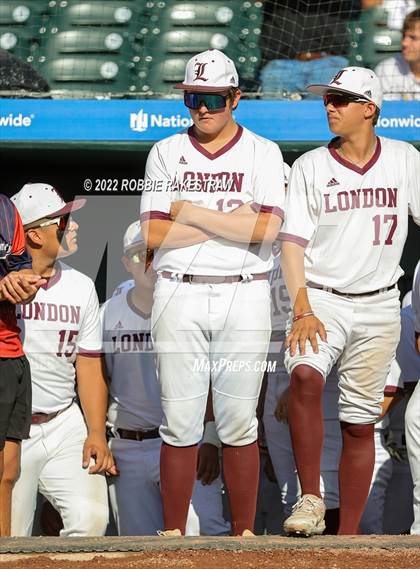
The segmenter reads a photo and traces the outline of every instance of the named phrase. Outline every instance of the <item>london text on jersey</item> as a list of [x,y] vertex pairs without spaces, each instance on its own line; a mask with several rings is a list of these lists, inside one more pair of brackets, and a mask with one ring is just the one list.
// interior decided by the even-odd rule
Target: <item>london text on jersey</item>
[[205,172],[201,172],[185,171],[182,180],[173,180],[172,187],[172,191],[206,192],[212,193],[215,192],[241,192],[243,183],[244,173],[242,172],[230,172],[224,171],[215,173]]
[[56,321],[65,323],[78,324],[80,321],[80,313],[81,307],[77,305],[58,304],[33,301],[32,303],[26,304],[20,306],[20,313],[17,313],[17,319],[38,320],[56,322]]
[[112,336],[112,352],[115,353],[140,352],[152,351],[153,349],[152,341],[150,332],[137,332],[135,333],[122,333],[117,336]]
[[324,194],[325,213],[330,213],[340,211],[378,207],[397,207],[397,202],[398,188],[363,188],[349,191],[341,191],[335,194]]

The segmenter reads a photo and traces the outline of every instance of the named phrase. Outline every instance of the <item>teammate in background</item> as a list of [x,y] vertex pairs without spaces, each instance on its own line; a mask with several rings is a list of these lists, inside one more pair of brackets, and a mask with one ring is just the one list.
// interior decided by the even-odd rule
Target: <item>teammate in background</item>
[[304,154],[293,165],[286,201],[286,220],[282,232],[282,266],[293,309],[293,316],[288,327],[285,363],[291,378],[289,405],[289,421],[295,459],[303,496],[284,525],[287,534],[308,535],[323,533],[325,506],[320,495],[320,463],[323,440],[322,395],[325,379],[336,363],[340,390],[339,414],[343,445],[339,471],[340,513],[339,534],[357,534],[368,494],[374,465],[374,425],[380,413],[386,377],[398,343],[400,331],[399,294],[396,284],[402,273],[399,262],[407,233],[408,213],[412,213],[415,223],[420,224],[420,156],[410,144],[377,136],[374,129],[382,102],[382,93],[379,80],[371,70],[357,67],[341,69],[328,85],[309,86],[311,92],[323,95],[330,129],[337,136],[327,145]]
[[[146,267],[147,250],[140,232],[140,223],[136,221],[129,226],[124,237],[124,254],[122,261],[127,271],[134,278],[133,287],[126,281],[123,291],[115,295],[101,307],[101,318],[103,333],[103,348],[109,380],[110,397],[108,410],[109,444],[119,468],[119,476],[111,478],[109,485],[110,500],[119,535],[154,535],[163,528],[162,505],[159,486],[159,468],[161,441],[159,434],[162,412],[150,331],[150,318],[156,274],[151,266]],[[203,482],[196,482],[187,523],[187,535],[223,535],[229,533],[229,525],[223,518],[221,494],[221,480],[218,475],[219,465],[218,447],[205,439],[199,450],[199,477]]]
[[31,258],[25,248],[25,239],[21,219],[15,207],[7,197],[0,193],[0,398],[0,536],[10,536],[11,498],[13,483],[8,474],[8,461],[12,462],[18,469],[20,458],[20,445],[22,440],[28,437],[30,428],[31,396],[30,369],[22,347],[16,320],[15,305],[21,302],[27,302],[33,298],[37,291],[46,281],[32,271]]
[[146,168],[146,178],[156,189],[142,195],[141,206],[142,231],[148,247],[155,250],[154,268],[158,272],[152,315],[152,334],[157,357],[157,364],[164,418],[160,431],[163,441],[161,456],[161,484],[165,529],[183,534],[194,481],[198,447],[202,434],[208,391],[211,384],[216,430],[222,444],[223,467],[232,517],[232,533],[237,536],[251,530],[254,524],[259,468],[256,409],[262,379],[261,362],[265,362],[270,336],[270,292],[267,273],[272,267],[271,245],[280,230],[284,195],[282,155],[277,145],[252,133],[235,122],[232,113],[239,103],[238,75],[233,62],[221,52],[213,49],[192,57],[187,64],[184,82],[176,87],[184,90],[184,102],[189,109],[194,124],[191,128],[157,143],[150,152]]
[[[48,280],[39,292],[36,301],[19,307],[18,320],[31,368],[33,394],[30,439],[22,444],[21,472],[16,468],[11,472],[17,480],[13,493],[12,520],[12,535],[31,536],[38,489],[61,514],[64,526],[60,536],[78,536],[103,535],[108,522],[107,488],[104,472],[116,473],[114,462],[105,438],[105,418],[107,402],[107,388],[101,365],[101,335],[98,300],[94,285],[91,279],[56,259],[76,247],[77,225],[70,217],[70,212],[84,206],[85,200],[65,203],[54,188],[44,183],[31,183],[24,186],[12,199],[21,215],[24,226],[27,246],[33,258],[33,268]],[[76,377],[78,393],[84,416],[76,402]]]
[[[414,486],[413,491],[413,500],[414,520],[410,532],[411,534],[420,535],[420,453],[419,451],[420,437],[420,365],[412,379],[418,382],[407,406],[405,418],[406,440],[408,457]],[[418,263],[414,276],[412,294],[412,306],[414,314],[414,337],[411,341],[415,343],[418,357],[420,361],[420,263]],[[413,366],[418,362],[412,358]]]
[[384,93],[384,98],[388,100],[396,100],[400,99],[409,100],[420,100],[420,8],[417,8],[406,16],[403,27],[402,50],[401,54],[385,59],[377,66],[375,70],[381,82]]

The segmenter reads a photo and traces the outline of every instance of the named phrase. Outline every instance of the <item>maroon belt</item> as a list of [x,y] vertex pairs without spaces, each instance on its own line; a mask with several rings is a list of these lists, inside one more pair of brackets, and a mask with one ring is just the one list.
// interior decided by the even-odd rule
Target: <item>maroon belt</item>
[[[225,276],[213,275],[201,275],[183,274],[179,280],[186,283],[207,284],[217,284],[234,283],[249,280],[243,275],[229,275]],[[249,281],[260,280],[268,280],[268,272],[262,273],[250,275]],[[166,279],[170,279],[174,278],[173,272],[165,271],[161,271],[161,276]]]
[[52,413],[47,414],[45,413],[38,413],[32,414],[31,419],[31,424],[43,424],[49,422],[64,411],[68,409],[73,403],[73,400],[69,405],[62,409]]

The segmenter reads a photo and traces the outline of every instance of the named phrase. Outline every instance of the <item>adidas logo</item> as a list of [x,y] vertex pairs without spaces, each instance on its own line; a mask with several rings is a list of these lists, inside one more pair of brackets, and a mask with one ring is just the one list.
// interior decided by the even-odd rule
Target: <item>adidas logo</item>
[[181,156],[180,160],[179,161],[180,164],[186,165],[187,163],[187,162],[184,156]]
[[114,329],[122,329],[123,327],[123,325],[121,321],[118,321],[116,325],[115,324]]
[[339,182],[334,178],[330,178],[332,179],[328,182],[327,187],[331,187],[334,186],[339,185]]

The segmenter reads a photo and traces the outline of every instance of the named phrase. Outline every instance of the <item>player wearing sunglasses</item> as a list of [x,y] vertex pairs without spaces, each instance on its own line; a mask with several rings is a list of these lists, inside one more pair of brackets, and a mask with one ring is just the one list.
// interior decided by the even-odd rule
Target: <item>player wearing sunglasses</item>
[[[164,416],[160,429],[163,440],[161,455],[161,483],[165,530],[183,534],[196,471],[198,444],[201,438],[208,391],[211,382],[216,431],[223,444],[223,463],[232,516],[232,534],[237,535],[247,534],[254,527],[259,466],[256,409],[262,376],[256,362],[266,357],[271,332],[268,272],[273,266],[272,245],[281,224],[284,195],[283,159],[277,144],[256,135],[236,122],[233,115],[241,97],[238,75],[233,61],[218,50],[209,50],[191,57],[187,65],[184,82],[176,86],[184,91],[184,102],[189,109],[193,124],[191,128],[157,143],[150,152],[146,168],[146,179],[152,183],[164,182],[170,190],[143,193],[141,201],[142,232],[148,247],[154,249],[154,267],[158,274],[152,313],[152,335],[157,355],[158,379],[160,383]],[[194,367],[201,357],[204,367],[194,373]],[[219,365],[229,359],[229,366]],[[230,366],[242,369],[235,373]],[[243,367],[249,359],[247,372]]]
[[286,217],[282,232],[282,266],[293,309],[287,331],[285,365],[291,377],[288,417],[302,495],[283,527],[288,534],[304,535],[321,534],[324,529],[325,506],[320,491],[320,463],[323,444],[322,395],[325,379],[336,363],[339,380],[339,416],[343,444],[339,471],[340,515],[339,534],[357,534],[370,487],[375,457],[374,428],[380,413],[386,378],[398,344],[400,329],[399,291],[395,285],[403,273],[399,263],[407,233],[409,212],[420,225],[420,159],[417,150],[408,143],[376,136],[375,128],[382,102],[382,92],[379,80],[373,71],[359,67],[348,67],[339,71],[329,84],[309,86],[309,91],[323,96],[329,127],[335,136],[329,144],[302,155],[293,165],[286,201]]
[[[12,496],[12,536],[31,536],[38,489],[60,513],[63,523],[62,536],[104,535],[108,520],[107,486],[103,472],[117,473],[105,436],[105,421],[108,393],[101,363],[101,332],[98,300],[93,280],[59,260],[77,250],[77,223],[70,218],[70,213],[82,207],[87,200],[79,199],[69,203],[64,202],[57,190],[48,184],[35,183],[25,185],[12,199],[21,216],[25,231],[27,247],[32,256],[33,266],[47,281],[33,302],[18,307],[18,320],[32,374],[32,421],[29,439],[22,446],[21,473],[11,472],[9,476],[18,478]],[[75,402],[77,394],[84,414]]]

